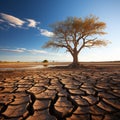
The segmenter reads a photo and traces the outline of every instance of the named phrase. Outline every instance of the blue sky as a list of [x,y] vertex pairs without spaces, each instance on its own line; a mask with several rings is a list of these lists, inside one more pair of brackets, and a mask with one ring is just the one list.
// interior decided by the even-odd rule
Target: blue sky
[[42,47],[46,41],[48,41],[52,35],[53,34],[49,25],[55,22],[65,20],[67,17],[72,16],[81,17],[83,18],[92,14],[98,17],[102,21],[103,21],[107,24],[107,28],[104,30],[109,34],[103,35],[105,36],[100,36],[100,38],[108,40],[112,41],[111,42],[107,47],[93,48],[89,49],[84,49],[79,55],[79,61],[103,61],[120,60],[120,24],[120,17],[119,13],[120,9],[120,0],[16,0],[0,0],[0,60],[7,61],[41,61],[45,59],[47,59],[51,61],[72,61],[72,58],[70,54],[65,52],[65,50],[60,49],[59,51],[52,49],[43,49]]

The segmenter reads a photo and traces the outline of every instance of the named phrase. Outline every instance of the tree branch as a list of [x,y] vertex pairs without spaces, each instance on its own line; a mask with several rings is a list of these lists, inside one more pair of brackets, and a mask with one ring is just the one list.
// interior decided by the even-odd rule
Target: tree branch
[[73,55],[73,50],[71,46],[69,44],[67,38],[66,40],[66,35],[65,33],[64,37],[67,47],[67,48],[72,55]]

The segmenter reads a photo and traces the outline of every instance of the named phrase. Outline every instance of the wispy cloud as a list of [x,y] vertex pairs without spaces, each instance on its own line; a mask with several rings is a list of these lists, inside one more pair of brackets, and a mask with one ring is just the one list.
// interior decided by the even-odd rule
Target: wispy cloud
[[48,37],[53,37],[54,35],[54,33],[49,31],[45,29],[40,29],[40,34],[45,36]]
[[6,14],[2,13],[0,13],[0,15],[4,21],[8,23],[10,25],[14,27],[22,27],[25,22],[25,21],[22,20],[18,18],[11,15]]
[[16,49],[0,49],[0,51],[10,52],[14,52],[21,53],[25,51],[27,49],[23,48],[18,48]]
[[36,28],[38,23],[39,24],[41,23],[39,22],[34,21],[36,20],[31,19],[25,19],[29,22],[28,27],[31,27]]
[[34,28],[40,31],[40,34],[47,37],[53,37],[54,35],[54,33],[47,30],[48,29],[43,29],[38,26],[39,23],[40,25],[40,22],[35,21],[37,20],[27,18],[25,19],[21,19],[17,17],[7,14],[3,13],[0,13],[0,24],[3,26],[1,27],[0,28],[1,29],[7,28],[4,26],[7,25],[8,27],[12,26],[10,27],[19,28]]
[[4,20],[0,19],[0,22],[4,22]]
[[7,52],[11,52],[22,53],[27,52],[33,54],[46,54],[47,52],[42,50],[32,49],[31,50],[29,49],[24,48],[10,49],[2,49],[1,47],[0,51]]
[[26,50],[29,52],[33,54],[46,54],[48,52],[41,50],[33,49],[31,50]]
[[8,14],[2,13],[0,13],[0,23],[4,23],[3,22],[8,24],[9,26],[21,28],[30,28],[28,27],[36,28],[39,23],[40,25],[40,22],[38,22],[33,19],[31,19],[27,18],[23,20],[19,18]]

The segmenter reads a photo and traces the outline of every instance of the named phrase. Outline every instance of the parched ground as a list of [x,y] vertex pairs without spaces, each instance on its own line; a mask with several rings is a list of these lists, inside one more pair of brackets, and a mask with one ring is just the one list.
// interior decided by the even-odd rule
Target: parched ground
[[10,71],[1,71],[0,74],[0,119],[3,120],[119,120],[120,118],[120,66],[111,67],[113,66],[109,66],[105,67],[86,67],[78,69],[48,68],[50,69],[32,70]]

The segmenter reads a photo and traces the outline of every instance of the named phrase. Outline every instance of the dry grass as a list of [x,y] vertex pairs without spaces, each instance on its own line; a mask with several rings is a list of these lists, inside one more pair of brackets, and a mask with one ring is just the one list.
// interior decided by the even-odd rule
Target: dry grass
[[37,62],[0,62],[0,68],[18,68],[27,67],[31,67],[39,65],[65,65],[70,63],[64,62],[51,62],[47,63]]
[[[47,65],[45,64],[50,65],[68,65],[71,63],[69,62],[51,62],[47,63],[37,62],[0,62],[0,68],[18,68],[27,67],[31,67],[39,65]],[[85,66],[120,66],[120,61],[115,61],[117,62],[112,61],[114,62],[81,62],[80,64],[84,65]]]

